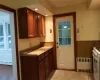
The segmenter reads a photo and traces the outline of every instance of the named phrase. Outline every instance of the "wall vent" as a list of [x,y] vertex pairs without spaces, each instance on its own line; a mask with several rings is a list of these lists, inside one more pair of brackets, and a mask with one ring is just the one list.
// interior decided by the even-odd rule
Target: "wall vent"
[[78,56],[76,60],[77,64],[77,71],[82,72],[91,72],[92,63],[92,59],[90,58],[79,57]]

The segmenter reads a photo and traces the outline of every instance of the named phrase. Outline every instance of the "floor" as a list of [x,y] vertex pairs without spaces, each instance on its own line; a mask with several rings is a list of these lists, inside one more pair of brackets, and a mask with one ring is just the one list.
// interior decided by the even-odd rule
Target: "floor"
[[[61,70],[57,70],[51,74],[47,80],[92,80],[91,75],[89,73],[81,72],[69,71]],[[10,66],[0,65],[0,80],[14,80],[13,76],[12,67],[13,66]]]
[[69,71],[61,70],[57,70],[46,80],[92,80],[90,73],[82,72]]
[[14,80],[13,77],[13,73],[12,66],[0,65],[0,80]]

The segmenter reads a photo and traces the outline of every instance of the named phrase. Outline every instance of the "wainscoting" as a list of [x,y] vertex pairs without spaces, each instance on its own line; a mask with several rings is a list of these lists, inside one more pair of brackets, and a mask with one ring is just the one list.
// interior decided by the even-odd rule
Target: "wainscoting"
[[1,64],[8,65],[12,65],[12,50],[0,50],[0,66]]
[[94,40],[92,41],[77,41],[77,57],[81,57],[90,58],[92,57],[92,50],[94,46],[96,47],[100,47],[100,41],[99,40],[95,41]]

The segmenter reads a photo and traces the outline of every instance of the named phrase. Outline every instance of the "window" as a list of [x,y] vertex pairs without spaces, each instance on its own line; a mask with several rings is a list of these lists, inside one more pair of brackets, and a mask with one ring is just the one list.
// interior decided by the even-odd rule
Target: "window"
[[11,37],[10,28],[10,24],[3,21],[4,22],[0,23],[0,49],[11,49]]
[[71,45],[71,28],[70,21],[63,21],[65,22],[60,22],[58,23],[59,31],[59,45]]
[[0,24],[0,49],[3,49],[4,47],[4,35],[3,28],[3,24]]
[[10,28],[10,24],[7,24],[6,22],[6,28],[7,26],[6,30],[7,28],[7,40],[8,48],[11,48],[11,37]]

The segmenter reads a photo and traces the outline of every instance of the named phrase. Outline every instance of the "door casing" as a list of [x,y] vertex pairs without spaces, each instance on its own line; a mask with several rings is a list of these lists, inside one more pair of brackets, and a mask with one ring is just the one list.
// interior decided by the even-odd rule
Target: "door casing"
[[77,46],[76,48],[77,43],[76,38],[76,12],[70,12],[72,13],[67,13],[61,14],[53,15],[53,23],[54,37],[54,59],[55,57],[54,64],[54,68],[57,69],[57,53],[56,44],[57,46],[56,42],[57,44],[56,37],[56,24],[55,23],[56,19],[61,17],[68,16],[73,16],[73,21],[74,35],[74,49],[75,61],[74,59],[75,63],[75,71],[77,71],[77,64],[76,59],[77,55],[76,51],[77,53]]
[[20,73],[19,69],[20,71],[19,64],[19,59],[18,50],[18,46],[17,33],[17,25],[16,14],[16,10],[6,6],[2,4],[0,4],[0,9],[2,9],[13,13],[14,15],[14,20],[15,32],[15,41],[16,45],[15,43],[16,47],[16,57],[17,61],[16,59],[17,63],[16,61],[17,65],[17,70],[18,80],[20,80]]

